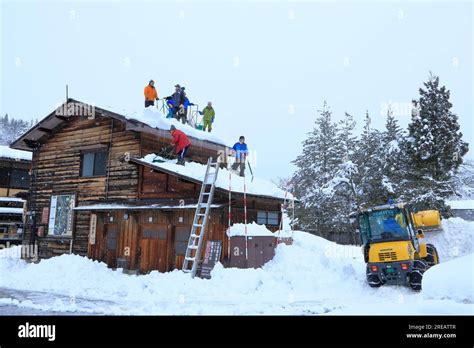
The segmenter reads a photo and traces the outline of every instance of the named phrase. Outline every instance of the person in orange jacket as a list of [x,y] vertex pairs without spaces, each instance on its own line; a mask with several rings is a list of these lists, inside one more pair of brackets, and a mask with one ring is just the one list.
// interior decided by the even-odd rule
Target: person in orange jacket
[[154,81],[152,80],[151,79],[149,83],[144,89],[145,103],[145,107],[154,106],[154,101],[159,99],[158,96],[157,92],[154,86]]
[[175,125],[171,125],[170,130],[169,130],[173,138],[172,142],[173,146],[174,144],[176,149],[176,154],[178,155],[178,159],[177,164],[185,166],[185,160],[184,160],[187,152],[191,144],[185,133],[180,130],[176,129]]

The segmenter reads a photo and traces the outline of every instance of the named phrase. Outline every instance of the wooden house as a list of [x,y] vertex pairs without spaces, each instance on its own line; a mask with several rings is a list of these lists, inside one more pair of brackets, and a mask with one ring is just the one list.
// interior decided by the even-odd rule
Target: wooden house
[[21,242],[23,228],[25,199],[27,198],[30,181],[30,177],[31,153],[29,152],[11,149],[5,145],[0,145],[0,244],[5,245],[16,244],[20,244]]
[[[186,132],[192,143],[189,153],[190,162],[185,167],[154,163],[147,156],[170,144],[171,136],[167,128],[160,123],[158,127],[151,126],[146,122],[74,100],[69,98],[66,103],[48,115],[10,146],[15,149],[32,151],[31,197],[28,203],[29,222],[26,228],[25,243],[37,244],[40,259],[66,253],[75,253],[106,262],[112,268],[118,267],[143,273],[153,270],[162,272],[181,268],[201,185],[201,177],[185,173],[190,164],[203,167],[209,157],[215,158],[227,150],[226,145],[208,134],[184,125],[176,126]],[[272,231],[277,229],[281,219],[280,209],[284,197],[280,189],[275,188],[275,193],[258,192],[257,183],[247,196],[248,220],[266,224]],[[229,190],[221,184],[216,189],[206,235],[206,240],[217,240],[222,242],[221,262],[226,263],[229,258],[229,246],[226,231],[228,224]],[[231,192],[232,223],[244,222],[243,192]]]

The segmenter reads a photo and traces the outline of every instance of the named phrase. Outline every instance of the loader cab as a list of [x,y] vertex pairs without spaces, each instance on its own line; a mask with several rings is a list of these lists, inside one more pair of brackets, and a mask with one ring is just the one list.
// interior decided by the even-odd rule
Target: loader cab
[[418,241],[415,234],[411,217],[406,208],[400,205],[397,206],[393,205],[387,205],[368,209],[358,214],[358,222],[361,238],[364,245],[375,243],[397,241],[412,241],[416,249],[418,246]]

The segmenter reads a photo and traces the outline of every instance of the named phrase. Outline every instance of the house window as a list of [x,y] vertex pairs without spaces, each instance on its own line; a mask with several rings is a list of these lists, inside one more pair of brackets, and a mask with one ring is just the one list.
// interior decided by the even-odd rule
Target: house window
[[102,151],[100,152],[93,152],[83,153],[81,156],[81,177],[85,177],[102,176],[106,174],[107,152]]
[[8,176],[10,175],[10,171],[9,168],[4,167],[0,167],[0,186],[6,187],[8,184]]
[[277,212],[257,211],[257,223],[259,224],[272,225],[278,225],[279,221],[279,213]]
[[18,169],[13,169],[12,172],[10,184],[10,187],[15,188],[21,188],[25,189],[29,188],[29,175],[28,170]]

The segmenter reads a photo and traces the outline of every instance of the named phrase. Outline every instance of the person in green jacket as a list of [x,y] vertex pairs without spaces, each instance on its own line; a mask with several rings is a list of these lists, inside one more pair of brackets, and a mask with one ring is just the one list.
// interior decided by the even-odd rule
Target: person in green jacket
[[206,131],[206,127],[210,133],[212,129],[212,124],[214,121],[215,116],[215,112],[212,106],[212,102],[208,102],[207,106],[203,109],[201,113],[203,116],[202,122],[203,124],[203,131]]

